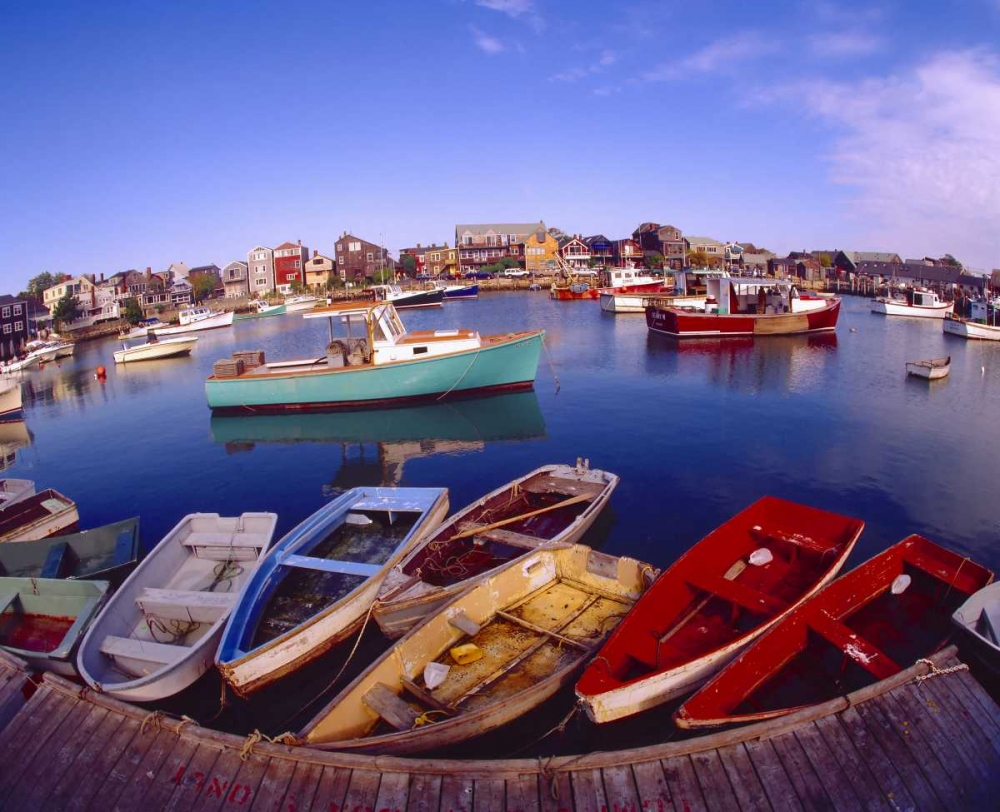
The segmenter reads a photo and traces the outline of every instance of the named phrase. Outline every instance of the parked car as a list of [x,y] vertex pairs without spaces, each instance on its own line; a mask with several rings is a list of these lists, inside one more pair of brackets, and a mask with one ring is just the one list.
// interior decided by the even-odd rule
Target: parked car
[[514,278],[525,278],[529,276],[529,272],[519,268],[506,268],[503,272],[503,277]]
[[485,272],[470,272],[465,273],[465,278],[470,279],[480,279],[480,280],[493,278],[492,274]]

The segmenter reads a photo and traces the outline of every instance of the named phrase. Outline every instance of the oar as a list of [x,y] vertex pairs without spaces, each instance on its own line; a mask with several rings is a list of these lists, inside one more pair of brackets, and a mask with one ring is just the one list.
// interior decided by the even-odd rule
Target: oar
[[[703,610],[708,603],[715,596],[710,594],[702,599],[687,613],[671,627],[658,637],[658,645],[663,643],[675,634],[696,615]],[[723,578],[727,580],[733,581],[746,569],[747,565],[743,560],[738,560],[724,573]]]
[[594,497],[588,494],[582,494],[554,504],[515,516],[461,532],[451,537],[448,541],[453,541],[472,536],[541,514],[564,507],[590,500]]

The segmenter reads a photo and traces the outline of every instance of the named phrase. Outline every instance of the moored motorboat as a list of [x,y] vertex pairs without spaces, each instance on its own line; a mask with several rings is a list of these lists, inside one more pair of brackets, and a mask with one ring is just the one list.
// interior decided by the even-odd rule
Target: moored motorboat
[[478,298],[479,292],[479,286],[477,282],[469,285],[455,284],[451,284],[441,281],[433,283],[435,288],[442,291],[444,300],[455,299],[465,299]]
[[665,571],[618,628],[576,685],[576,694],[592,721],[608,722],[652,708],[694,689],[724,666],[756,638],[829,582],[839,571],[863,529],[864,522],[773,497],[764,497],[716,529],[685,553]]
[[25,479],[6,478],[0,480],[0,515],[2,515],[2,511],[9,506],[34,495],[36,491],[34,481]]
[[716,271],[697,269],[690,269],[683,271],[672,270],[666,272],[669,279],[661,280],[657,286],[651,286],[635,291],[612,288],[600,289],[600,306],[603,311],[614,313],[644,313],[646,308],[651,305],[699,310],[704,308],[706,301],[706,289],[705,280],[711,276],[722,276]]
[[3,377],[0,380],[0,422],[20,419],[23,415],[23,404],[20,380]]
[[968,318],[959,317],[953,314],[947,316],[943,321],[943,332],[967,339],[990,341],[1000,341],[1000,301],[984,299],[968,303]]
[[76,650],[81,636],[102,604],[108,589],[107,581],[69,581],[60,579],[0,577],[0,648],[22,659],[35,669],[55,672],[64,676],[75,676],[75,670],[73,666]]
[[149,331],[158,332],[164,328],[168,328],[172,325],[161,321],[157,318],[151,318],[140,322],[130,329],[119,331],[118,338],[122,340],[134,340],[146,338]]
[[222,636],[215,662],[229,686],[244,696],[305,665],[359,629],[368,614],[385,574],[420,538],[446,515],[448,507],[447,489],[428,488],[355,488],[335,498],[284,536],[248,582]]
[[943,647],[949,640],[951,615],[964,600],[992,581],[993,573],[986,568],[914,534],[841,577],[783,619],[678,710],[674,718],[682,728],[709,727],[774,718],[849,693],[895,675]]
[[993,583],[974,592],[952,615],[952,622],[965,633],[967,640],[971,640],[978,655],[996,674],[1000,674],[1000,583]]
[[[226,374],[216,373],[206,381],[206,395],[210,408],[225,411],[273,411],[369,407],[420,400],[442,399],[454,393],[463,395],[532,388],[536,373],[544,331],[538,330],[484,337],[471,330],[406,331],[393,305],[386,303],[349,303],[320,308],[304,314],[304,318],[329,318],[330,342],[323,356],[290,361],[265,363],[251,368],[226,364]],[[346,339],[334,339],[334,322],[347,324]]]
[[510,561],[527,555],[538,547],[566,545],[578,542],[606,505],[619,480],[616,475],[590,467],[579,460],[576,467],[562,464],[543,466],[496,489],[460,511],[430,534],[389,572],[379,591],[372,615],[388,637],[398,637],[468,587]]
[[287,312],[287,305],[283,303],[281,304],[271,304],[264,300],[255,300],[250,303],[250,312],[235,316],[235,320],[245,320],[271,316],[281,315]]
[[887,297],[879,297],[874,300],[871,306],[871,312],[884,315],[903,316],[914,318],[924,318],[943,319],[954,311],[954,303],[941,300],[937,293],[924,289],[910,289],[905,292],[905,298]]
[[214,311],[207,307],[194,307],[179,311],[179,324],[175,326],[161,327],[155,329],[155,333],[158,337],[171,336],[222,328],[231,326],[234,319],[234,311]]
[[787,335],[835,330],[841,305],[840,298],[826,299],[801,294],[791,281],[748,277],[720,277],[707,280],[706,303],[703,310],[660,306],[654,300],[645,308],[647,327],[650,332],[664,334],[676,338],[690,338],[749,335],[754,336]]
[[270,545],[278,518],[274,513],[245,513],[237,517],[221,517],[217,514],[197,513],[184,517],[151,552],[119,588],[88,630],[78,653],[78,671],[89,686],[105,694],[132,701],[154,701],[168,697],[187,687],[211,668],[222,631],[241,591]]
[[0,544],[0,571],[9,576],[98,580],[107,581],[113,588],[120,584],[134,567],[141,553],[140,546],[139,518],[132,518],[77,533],[15,543]]
[[79,521],[79,514],[74,501],[52,489],[46,489],[20,500],[0,511],[0,542],[10,543],[41,539],[60,534],[75,528]]
[[310,294],[300,294],[284,298],[285,312],[289,313],[310,310],[319,304],[319,298]]
[[123,345],[123,349],[113,352],[115,362],[120,364],[154,360],[190,354],[198,340],[197,336],[185,336],[160,340],[155,333],[151,332],[146,343],[132,346]]
[[395,644],[316,715],[299,734],[304,743],[317,748],[364,753],[407,754],[458,743],[490,731],[530,712],[568,683],[645,590],[655,574],[654,568],[633,559],[612,557],[579,544],[564,548],[536,550],[522,560],[510,563],[461,594]]
[[951,359],[950,355],[945,358],[929,359],[906,363],[906,371],[908,375],[933,380],[944,378],[949,374]]
[[430,290],[404,290],[399,285],[385,284],[371,287],[375,301],[392,303],[398,310],[423,307],[440,307],[444,296],[444,290],[437,288]]
[[39,365],[39,356],[35,355],[33,356],[25,356],[21,358],[0,363],[0,373],[7,374],[26,371]]

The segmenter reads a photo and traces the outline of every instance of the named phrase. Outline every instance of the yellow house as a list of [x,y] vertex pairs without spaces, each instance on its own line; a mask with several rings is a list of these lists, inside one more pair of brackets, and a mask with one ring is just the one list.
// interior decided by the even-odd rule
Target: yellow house
[[449,276],[457,276],[459,271],[458,266],[458,252],[456,248],[449,248],[447,242],[442,246],[431,246],[426,249],[425,255],[425,272],[438,276],[445,273]]
[[557,260],[560,256],[559,251],[560,246],[556,238],[543,228],[540,228],[525,238],[524,244],[525,268],[528,272],[541,273],[554,272],[557,266]]

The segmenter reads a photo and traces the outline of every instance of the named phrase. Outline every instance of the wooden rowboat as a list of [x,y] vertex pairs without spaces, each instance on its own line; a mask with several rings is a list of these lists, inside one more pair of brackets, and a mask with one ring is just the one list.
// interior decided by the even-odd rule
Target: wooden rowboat
[[0,542],[20,542],[46,538],[75,528],[80,520],[76,504],[69,498],[52,489],[46,489],[29,497],[22,499],[0,511]]
[[278,517],[272,513],[245,513],[237,517],[221,517],[217,514],[197,513],[184,516],[124,582],[86,633],[78,658],[79,675],[94,689],[130,701],[152,701],[167,698],[189,686],[212,667],[222,630],[239,594],[271,543]]
[[576,685],[577,695],[589,717],[600,724],[646,710],[692,690],[714,674],[757,637],[824,586],[839,571],[863,529],[862,521],[776,498],[764,497],[709,534],[667,569],[619,627]]
[[448,491],[440,488],[354,488],[330,502],[284,536],[250,580],[223,634],[215,662],[226,681],[242,697],[305,665],[359,629],[369,613],[386,572],[448,514]]
[[994,583],[977,591],[956,610],[952,617],[953,623],[965,632],[968,638],[972,640],[980,657],[996,674],[1000,675],[1000,583]]
[[949,374],[950,368],[951,356],[944,358],[930,359],[906,363],[906,370],[908,375],[933,380],[944,378]]
[[434,612],[475,581],[486,576],[505,564],[541,546],[568,545],[578,542],[605,506],[619,480],[616,475],[589,467],[589,463],[578,460],[577,465],[546,465],[493,491],[454,515],[391,570],[381,588],[373,614],[384,634],[392,638],[399,637],[425,617]]
[[981,566],[914,534],[835,581],[776,625],[677,711],[674,721],[682,728],[698,728],[771,719],[841,696],[893,676],[943,647],[951,634],[950,614],[970,595],[992,581],[993,573]]
[[0,512],[9,506],[18,502],[35,494],[35,484],[32,480],[7,478],[5,479],[0,479]]
[[[406,754],[450,745],[482,734],[522,716],[568,684],[647,587],[657,571],[634,559],[610,557],[579,544],[565,548],[538,550],[503,567],[457,597],[400,640],[346,688],[306,725],[299,736],[310,746],[355,752]],[[459,652],[451,653],[459,645],[471,644],[482,656],[468,659]],[[430,675],[444,664],[449,667],[440,682]]]
[[134,568],[140,554],[139,518],[132,518],[77,533],[25,542],[0,544],[0,574],[4,576],[107,580],[114,589]]
[[0,577],[0,647],[27,662],[35,669],[52,671],[67,676],[75,676],[73,665],[77,645],[83,632],[101,605],[108,589],[107,581],[69,581],[54,579]]

